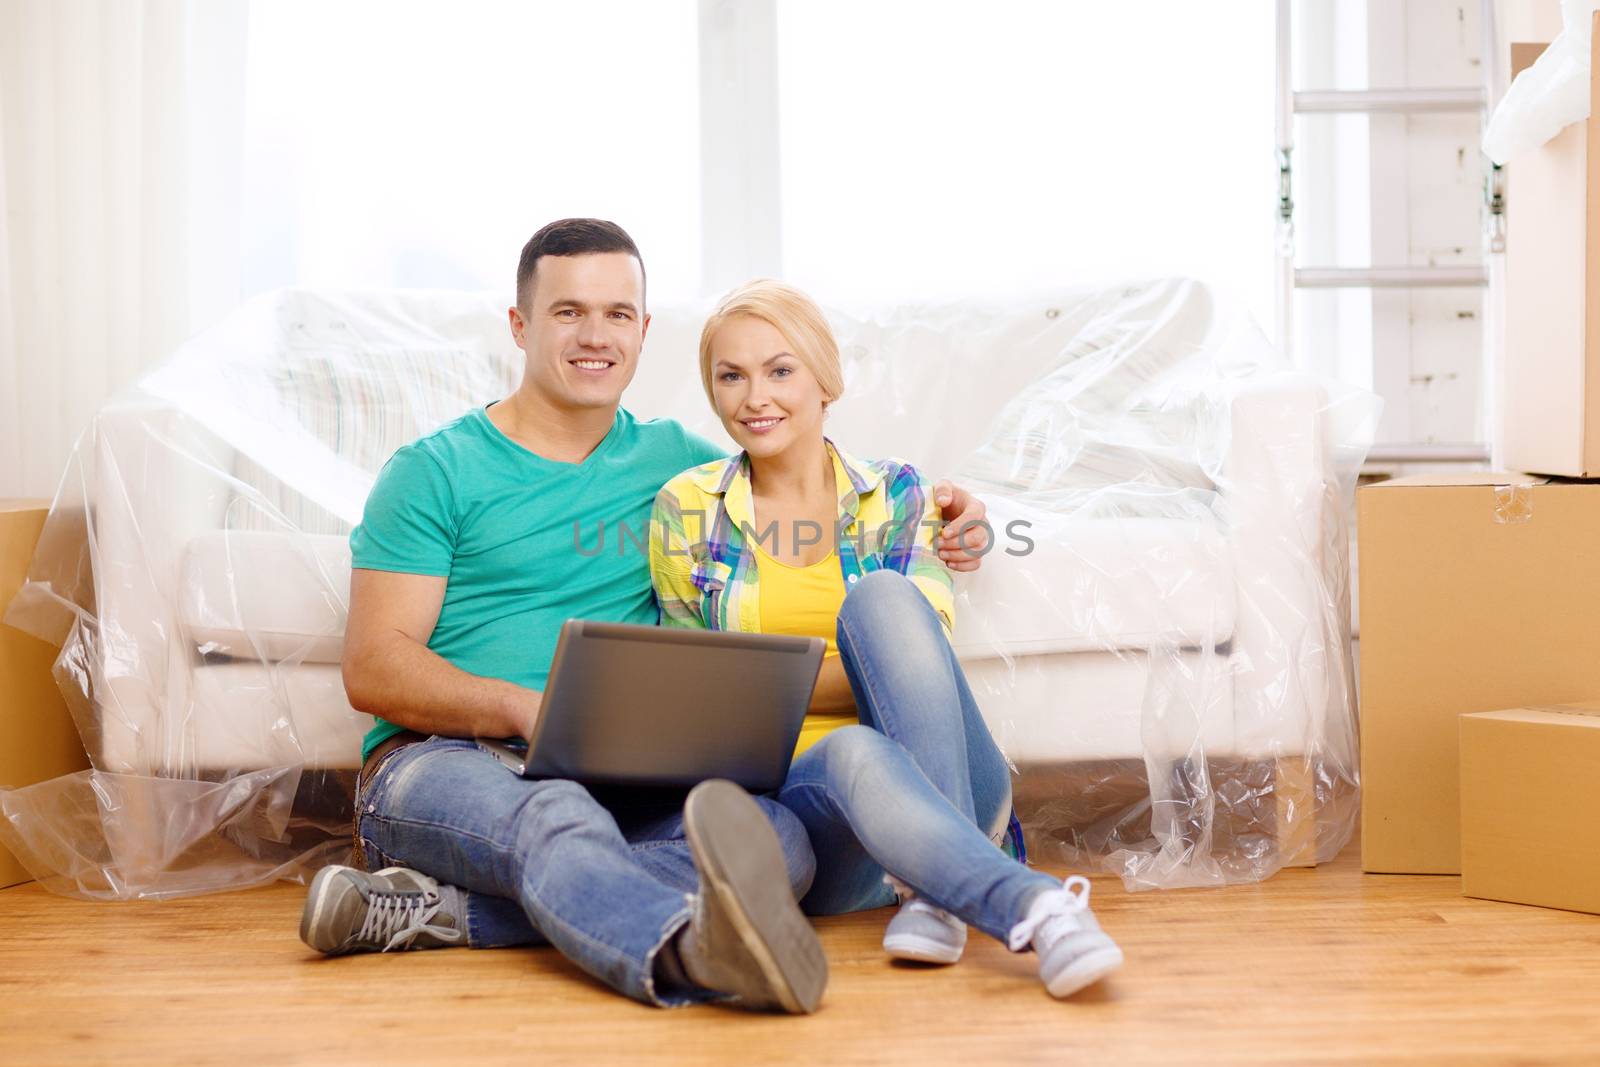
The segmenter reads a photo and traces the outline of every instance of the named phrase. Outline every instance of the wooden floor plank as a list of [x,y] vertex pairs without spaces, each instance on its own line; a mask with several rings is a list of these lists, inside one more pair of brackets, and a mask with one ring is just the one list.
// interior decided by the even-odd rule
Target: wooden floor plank
[[0,1063],[9,1064],[507,1064],[744,1062],[867,1063],[1209,1063],[1364,1062],[1487,1063],[1600,1062],[1600,918],[1462,898],[1456,877],[1362,876],[1353,845],[1331,866],[1285,871],[1264,885],[1128,895],[1114,879],[1095,878],[1096,913],[1127,951],[1128,965],[1116,978],[1067,1002],[1051,1001],[1033,976],[1032,962],[975,933],[960,966],[929,970],[889,964],[878,945],[887,911],[820,921],[833,975],[823,1010],[810,1018],[758,1016],[718,1007],[663,1011],[632,1004],[589,981],[551,950],[436,951],[323,960],[295,937],[303,889],[290,885],[167,903],[95,904],[52,897],[30,884],[0,893]]

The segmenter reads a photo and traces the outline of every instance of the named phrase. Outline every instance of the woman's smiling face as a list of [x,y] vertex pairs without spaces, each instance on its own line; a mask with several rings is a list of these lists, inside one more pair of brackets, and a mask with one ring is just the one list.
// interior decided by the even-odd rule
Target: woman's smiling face
[[732,315],[716,330],[710,349],[713,395],[717,412],[731,438],[754,458],[777,456],[798,443],[804,449],[822,443],[823,412],[828,399],[815,375],[794,353],[781,332],[768,321],[749,315]]

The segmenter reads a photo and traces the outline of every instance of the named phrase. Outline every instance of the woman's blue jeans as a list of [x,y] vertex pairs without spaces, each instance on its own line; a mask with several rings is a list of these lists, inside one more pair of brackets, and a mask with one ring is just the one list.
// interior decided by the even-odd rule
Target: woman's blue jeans
[[936,613],[908,579],[896,572],[876,571],[852,584],[838,619],[838,644],[862,725],[835,730],[796,759],[777,798],[805,824],[817,861],[816,876],[801,905],[811,914],[835,914],[893,903],[893,892],[883,881],[886,871],[924,897],[1002,941],[1039,892],[1058,887],[1058,882],[1017,862],[996,846],[1012,809],[1009,768],[990,735]]

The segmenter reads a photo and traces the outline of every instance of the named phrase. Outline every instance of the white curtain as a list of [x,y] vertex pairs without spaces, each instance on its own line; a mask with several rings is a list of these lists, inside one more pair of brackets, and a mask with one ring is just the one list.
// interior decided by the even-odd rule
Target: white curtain
[[235,304],[238,293],[238,220],[248,0],[0,0],[0,496],[51,496],[73,443],[105,397]]

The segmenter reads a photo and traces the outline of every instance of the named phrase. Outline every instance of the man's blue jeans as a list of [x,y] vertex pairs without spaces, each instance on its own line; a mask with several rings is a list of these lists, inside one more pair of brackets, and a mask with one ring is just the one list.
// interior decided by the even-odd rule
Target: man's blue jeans
[[936,613],[908,579],[895,572],[877,571],[859,578],[847,595],[838,620],[838,645],[862,724],[833,731],[796,759],[777,799],[804,822],[817,859],[816,878],[801,905],[811,914],[832,914],[891,904],[894,894],[884,883],[885,870],[927,899],[1002,941],[1040,892],[1060,887],[1052,877],[1030,870],[1001,851],[995,842],[1011,811],[1009,769],[989,733]]
[[[469,740],[435,737],[393,750],[375,770],[357,800],[357,827],[368,868],[404,865],[466,890],[468,943],[476,948],[549,942],[584,970],[629,997],[664,1005],[711,998],[707,991],[656,988],[653,969],[657,951],[689,920],[697,878],[682,828],[682,791],[614,790],[603,794],[606,803],[581,785],[561,780],[531,781],[519,778]],[[815,863],[804,830],[794,815],[769,798],[758,798],[776,829],[796,896],[806,892]]]
[[[832,733],[795,761],[780,799],[758,798],[778,832],[796,894],[810,914],[832,914],[891,905],[894,892],[882,881],[886,866],[897,878],[984,931],[1003,938],[1038,890],[1057,887],[1053,880],[1017,864],[995,846],[1012,806],[1009,768],[993,741],[935,613],[911,583],[897,573],[879,571],[854,582],[839,617],[839,646],[863,724]],[[358,805],[359,827],[370,869],[400,863],[467,890],[468,944],[479,949],[545,943],[547,905],[529,906],[516,875],[518,862],[532,877],[554,866],[536,828],[519,838],[516,810],[535,806],[533,795],[552,785],[574,811],[577,827],[597,835],[607,862],[604,876],[564,865],[557,892],[577,895],[571,905],[583,916],[613,891],[608,880],[621,864],[623,892],[645,891],[655,910],[634,924],[623,915],[626,896],[596,910],[630,930],[625,954],[588,950],[584,939],[552,938],[568,957],[629,995],[654,1001],[647,958],[688,915],[684,895],[694,891],[698,880],[683,837],[681,807],[643,793],[608,798],[605,808],[571,782],[534,783],[515,777],[468,741],[438,738],[398,749],[378,768]],[[650,883],[640,885],[635,867],[674,894],[670,905]],[[426,777],[406,770],[425,758]],[[496,824],[496,831],[475,829],[480,819]],[[455,753],[446,761],[431,753]]]

